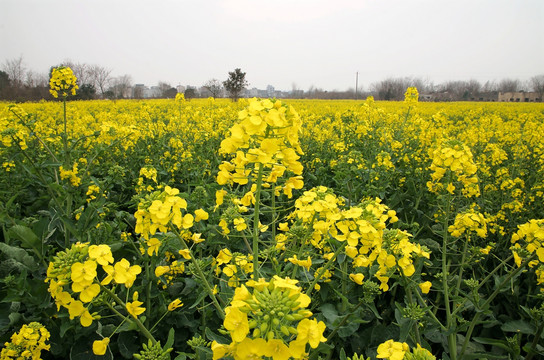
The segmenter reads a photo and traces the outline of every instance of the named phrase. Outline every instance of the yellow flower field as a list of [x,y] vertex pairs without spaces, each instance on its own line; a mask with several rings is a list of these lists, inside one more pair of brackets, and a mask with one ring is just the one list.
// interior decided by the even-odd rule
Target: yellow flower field
[[23,341],[15,334],[27,321],[43,324],[42,337],[29,342],[29,351],[40,357],[82,359],[91,352],[106,359],[130,358],[147,359],[411,359],[501,357],[535,359],[544,349],[544,103],[418,103],[417,89],[409,88],[404,102],[244,99],[234,103],[225,99],[164,100],[68,101],[78,87],[65,69],[51,85],[62,101],[0,105],[2,167],[0,171],[0,222],[4,231],[0,245],[0,301],[0,318],[10,318],[10,323],[0,322],[3,359],[13,359]]

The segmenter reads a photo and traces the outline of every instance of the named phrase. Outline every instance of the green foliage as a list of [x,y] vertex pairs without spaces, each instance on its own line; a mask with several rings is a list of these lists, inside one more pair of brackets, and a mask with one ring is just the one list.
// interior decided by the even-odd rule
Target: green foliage
[[[35,111],[19,117],[8,115],[13,126],[3,130],[3,136],[12,139],[13,146],[1,148],[4,159],[17,169],[0,173],[0,343],[4,343],[24,322],[41,321],[51,333],[49,358],[68,359],[158,358],[169,359],[211,359],[211,342],[229,344],[229,333],[222,329],[224,310],[235,294],[227,271],[237,271],[235,280],[244,283],[252,276],[243,269],[252,251],[251,237],[232,228],[233,219],[245,218],[251,232],[256,211],[267,229],[258,233],[259,274],[267,280],[275,275],[296,279],[311,298],[310,309],[317,320],[325,322],[327,342],[311,350],[311,358],[335,358],[357,360],[376,357],[378,345],[390,339],[430,349],[437,357],[462,359],[479,358],[537,358],[542,351],[544,318],[535,272],[525,260],[519,268],[511,256],[511,239],[518,226],[541,214],[542,169],[537,166],[542,149],[528,138],[499,144],[508,159],[492,163],[493,148],[478,139],[471,147],[477,167],[481,197],[469,199],[458,193],[433,193],[426,187],[431,178],[432,151],[439,146],[439,134],[423,126],[440,128],[450,136],[470,141],[466,122],[476,119],[483,123],[503,117],[510,128],[521,117],[537,135],[542,112],[489,114],[472,108],[448,113],[383,109],[370,102],[335,109],[332,104],[313,112],[303,109],[301,139],[304,188],[293,190],[293,198],[274,195],[271,188],[262,188],[259,211],[251,201],[244,213],[239,201],[254,184],[232,186],[222,206],[216,206],[217,169],[228,156],[217,151],[244,104],[219,105],[194,101],[184,104],[145,102],[131,103],[119,111],[111,103],[85,102],[86,110],[77,116],[68,102],[68,124],[73,116],[122,122],[126,113],[136,114],[134,123],[145,122],[145,132],[122,132],[126,129],[109,124],[80,136],[75,132],[41,135],[44,118],[53,117],[62,128],[62,111],[46,114],[39,103],[28,107]],[[278,224],[291,222],[296,200],[314,186],[326,186],[351,209],[367,198],[379,198],[396,213],[398,222],[387,223],[387,230],[410,232],[410,241],[426,247],[432,255],[414,260],[415,274],[390,273],[389,289],[383,292],[375,276],[381,266],[356,267],[341,245],[328,234],[323,251],[312,245],[316,222],[306,227],[294,222],[288,231],[278,231]],[[102,290],[92,304],[98,317],[86,328],[63,307],[58,310],[45,282],[48,266],[55,256],[78,242],[108,245],[116,262],[123,258],[143,268],[131,288],[117,283],[110,294]],[[150,244],[135,232],[139,203],[158,200],[153,193],[162,193],[167,185],[180,191],[179,197],[187,201],[186,215],[203,208],[210,218],[194,223],[191,232],[160,231],[153,235],[160,243],[156,253],[149,255]],[[471,210],[481,212],[489,221],[485,239],[468,232],[456,238],[449,231],[457,215]],[[122,303],[131,302],[136,291],[146,311],[137,320],[128,315]],[[218,253],[227,247],[239,259],[228,269],[218,262]],[[325,253],[338,255],[331,263],[332,276],[326,282],[316,270],[329,264]],[[60,167],[71,170],[77,163],[80,185],[74,186],[70,177],[61,178]],[[93,341],[111,339],[104,355],[93,354]],[[176,260],[184,269],[158,276],[154,272],[160,266],[171,267]],[[286,251],[276,249],[278,234],[287,234]],[[244,87],[246,74],[237,69],[230,76]],[[140,170],[146,167],[156,169],[156,180],[142,176]],[[348,277],[355,271],[365,275],[362,286]],[[291,261],[296,254],[299,260],[313,260],[308,269]],[[184,305],[170,312],[169,305],[178,298]],[[427,294],[418,286],[426,281],[433,283]],[[191,249],[192,259],[183,258],[178,251]],[[231,233],[225,234],[219,223],[227,220]],[[107,274],[99,266],[97,280],[103,280]],[[200,234],[204,242],[193,242],[192,233]],[[88,192],[93,185],[99,188],[92,199]],[[105,116],[99,106],[111,106]],[[488,255],[480,251],[494,243]],[[525,157],[516,148],[523,145]]]
[[248,83],[245,78],[246,73],[242,72],[240,68],[236,68],[233,72],[229,72],[229,78],[223,82],[223,85],[228,92],[229,92],[230,96],[233,101],[238,101],[240,94],[244,88],[248,85]]

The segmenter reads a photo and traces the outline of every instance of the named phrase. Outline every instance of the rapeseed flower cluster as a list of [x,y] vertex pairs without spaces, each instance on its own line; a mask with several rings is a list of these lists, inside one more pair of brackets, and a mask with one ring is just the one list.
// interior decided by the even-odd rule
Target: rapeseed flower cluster
[[476,212],[472,209],[470,209],[456,215],[455,219],[453,224],[448,227],[448,230],[451,235],[455,237],[461,237],[464,233],[475,232],[479,237],[484,238],[487,236],[487,231],[486,220],[483,214]]
[[400,360],[435,360],[436,358],[426,348],[422,348],[419,343],[415,348],[411,349],[407,343],[396,342],[391,339],[383,343],[378,346],[377,353],[377,359]]
[[[0,144],[7,148],[12,147],[14,143],[18,145],[19,149],[24,151],[28,149],[27,141],[31,136],[30,132],[28,127],[24,126],[26,124],[30,121],[30,116],[24,109],[17,105],[12,105],[7,106],[7,116],[3,117],[0,113],[0,127],[2,130],[0,133]],[[15,120],[10,116],[15,114]]]
[[69,179],[70,183],[73,187],[77,187],[81,185],[82,179],[78,175],[78,164],[79,163],[75,162],[74,163],[71,170],[67,170],[62,166],[59,167],[59,170],[60,176],[62,180]]
[[[129,261],[125,259],[115,262],[109,246],[104,244],[100,245],[92,245],[76,243],[69,249],[57,253],[48,266],[46,281],[50,284],[48,289],[55,302],[59,311],[61,306],[69,310],[70,320],[79,317],[82,326],[87,327],[91,325],[93,320],[100,318],[98,314],[90,312],[90,307],[101,291],[101,287],[111,283],[124,285],[128,289],[132,286],[141,270],[139,265],[130,265]],[[131,314],[136,313],[134,303],[127,303],[126,310]],[[99,264],[106,275],[100,282],[97,272]],[[77,295],[80,300],[75,300]]]
[[418,102],[419,95],[418,91],[416,87],[408,87],[404,95],[405,97],[404,102],[409,104],[413,104]]
[[1,350],[0,356],[0,360],[41,360],[41,350],[50,350],[50,345],[45,343],[50,339],[50,332],[41,324],[37,322],[31,322],[30,324],[22,326],[19,332],[15,333],[11,336],[11,341],[4,344],[5,347]]
[[96,200],[100,193],[100,188],[99,186],[95,184],[92,184],[88,186],[86,194],[87,198],[86,200],[87,202],[88,203],[94,200]]
[[[157,239],[153,240],[149,238],[158,231],[165,233],[172,229],[170,225],[174,225],[177,230],[185,231],[189,229],[193,226],[195,219],[194,215],[186,212],[187,208],[187,204],[186,200],[179,196],[179,190],[166,185],[163,191],[156,191],[145,196],[138,205],[138,209],[134,215],[136,219],[136,223],[135,232],[141,235],[148,243],[150,256],[160,245]],[[185,214],[181,213],[183,209]]]
[[219,167],[219,172],[217,176],[217,184],[223,185],[236,183],[242,185],[255,180],[260,173],[265,176],[263,186],[268,187],[277,182],[288,171],[292,173],[283,186],[274,191],[282,190],[288,197],[292,197],[292,190],[303,188],[302,173],[303,168],[299,160],[302,153],[299,142],[299,132],[301,128],[301,120],[294,109],[283,104],[278,100],[265,100],[251,99],[248,107],[240,112],[238,116],[239,122],[230,128],[230,136],[222,140],[219,152],[223,154],[230,154],[234,156],[231,161],[224,161]]
[[[380,288],[384,291],[389,290],[388,279],[398,270],[405,276],[412,276],[415,272],[414,259],[420,257],[430,258],[429,252],[423,247],[410,241],[410,234],[404,231],[387,229],[387,223],[395,223],[398,219],[395,211],[391,210],[378,199],[368,199],[355,206],[344,208],[344,200],[340,199],[328,188],[320,186],[303,193],[295,202],[295,210],[292,215],[293,223],[290,227],[285,224],[280,225],[280,229],[286,232],[277,236],[277,249],[288,251],[289,240],[295,241],[300,238],[300,225],[310,231],[307,242],[320,252],[325,260],[330,260],[333,251],[329,242],[329,236],[343,244],[345,253],[351,260],[355,272],[350,275],[350,279],[359,285],[363,283],[364,275],[360,269],[370,269],[375,263],[379,266],[371,274],[381,282]],[[312,266],[311,258],[304,259],[293,256],[287,259],[294,264],[308,269]]]
[[472,153],[470,149],[457,140],[448,140],[435,150],[432,155],[432,163],[429,169],[433,172],[431,175],[432,180],[426,184],[431,192],[439,193],[445,190],[451,194],[454,194],[456,187],[462,185],[462,194],[466,197],[478,197],[480,193],[478,182],[477,171],[477,167],[474,162]]
[[61,66],[52,70],[52,74],[50,80],[50,93],[56,98],[58,98],[59,94],[63,97],[66,97],[70,95],[76,95],[76,90],[79,88],[77,84],[77,79],[70,67],[65,67]]
[[[512,235],[512,240],[510,241],[514,244],[512,248],[515,262],[519,268],[521,265],[522,261],[533,255],[536,255],[536,259],[530,262],[528,266],[532,268],[536,266],[535,272],[537,277],[537,284],[540,285],[544,284],[544,219],[537,220],[533,219],[526,223],[518,226],[518,231]],[[541,287],[540,291],[544,293],[544,287]]]
[[275,276],[269,281],[262,279],[258,281],[251,280],[235,289],[235,293],[230,305],[225,310],[226,315],[223,324],[224,332],[229,334],[232,340],[231,344],[221,344],[215,341],[211,345],[214,360],[227,356],[232,356],[235,360],[248,359],[260,359],[267,357],[277,360],[298,359],[306,358],[307,345],[314,349],[327,339],[322,335],[326,327],[324,323],[311,318],[312,312],[307,309],[311,301],[310,297],[303,293],[296,280]]
[[175,255],[168,251],[165,252],[165,261],[166,265],[160,265],[156,266],[155,271],[155,276],[161,279],[162,288],[165,289],[170,285],[180,276],[185,273],[185,260],[191,259],[188,248],[184,250],[179,250],[178,253],[184,259],[178,258],[177,259]]
[[145,166],[140,169],[139,176],[137,183],[136,189],[137,193],[148,192],[152,192],[158,184],[157,181],[157,171],[154,167],[150,166]]
[[214,263],[216,266],[215,271],[216,275],[224,274],[228,279],[227,284],[231,287],[235,287],[239,286],[241,280],[246,278],[253,273],[253,256],[236,252],[232,254],[229,249],[225,248],[220,250],[218,256],[214,259]]

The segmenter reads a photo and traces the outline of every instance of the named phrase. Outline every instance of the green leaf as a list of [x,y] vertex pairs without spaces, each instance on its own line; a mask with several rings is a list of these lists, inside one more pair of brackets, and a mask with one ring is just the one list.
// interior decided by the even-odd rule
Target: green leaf
[[11,304],[6,302],[7,303],[0,303],[0,334],[8,328],[10,324],[9,317],[8,317],[11,311]]
[[191,354],[185,353],[178,353],[178,354],[174,360],[187,360],[185,359],[190,358]]
[[512,348],[512,346],[508,344],[509,343],[504,340],[500,340],[488,338],[474,337],[473,340],[479,343],[483,344],[490,345],[500,348],[509,352],[511,352]]
[[123,332],[118,335],[117,342],[118,347],[121,354],[124,358],[129,359],[133,359],[133,354],[138,353],[140,346],[138,339],[134,332]]
[[169,331],[169,332],[166,344],[164,345],[164,349],[168,349],[172,347],[174,343],[175,336],[175,332],[174,328],[171,328]]
[[208,340],[212,341],[216,341],[217,343],[224,344],[229,344],[231,341],[225,337],[224,337],[213,332],[208,328],[206,328],[205,331],[205,335]]
[[340,357],[339,355],[340,360],[347,360],[346,354],[344,348],[342,348],[340,352]]
[[135,322],[134,322],[130,320],[129,321],[125,321],[119,328],[117,331],[118,333],[127,331],[138,330],[138,327]]
[[191,309],[192,309],[199,305],[202,301],[208,294],[206,291],[202,291],[199,295],[195,302],[188,308]]
[[509,357],[504,355],[499,355],[493,354],[486,352],[474,352],[476,353],[467,354],[463,355],[463,359],[475,359],[479,360],[484,359],[509,359]]
[[341,327],[339,328],[338,333],[339,337],[342,338],[346,338],[354,334],[359,328],[360,324],[357,322],[351,321],[347,321],[347,323]]
[[8,236],[19,239],[21,242],[23,247],[36,249],[38,252],[41,246],[41,242],[37,235],[29,228],[25,226],[21,225],[15,225],[8,230]]
[[71,321],[65,321],[61,323],[60,328],[60,337],[63,338],[67,331],[74,328],[73,322]]
[[501,326],[501,330],[508,332],[520,333],[532,335],[536,332],[535,326],[523,320],[514,320],[512,321],[506,322]]
[[0,242],[0,252],[2,252],[10,258],[15,260],[21,264],[29,270],[34,271],[38,269],[38,265],[33,257],[28,254],[27,251],[21,248],[11,246]]
[[325,317],[326,321],[328,327],[333,328],[338,319],[340,318],[334,305],[332,304],[323,304],[320,308],[321,311],[323,316]]

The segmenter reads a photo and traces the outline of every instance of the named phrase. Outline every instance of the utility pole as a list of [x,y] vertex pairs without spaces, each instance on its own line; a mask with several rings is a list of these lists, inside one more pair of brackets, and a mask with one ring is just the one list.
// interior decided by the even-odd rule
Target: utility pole
[[358,72],[356,72],[356,79],[355,94],[355,100],[357,100],[358,92]]

